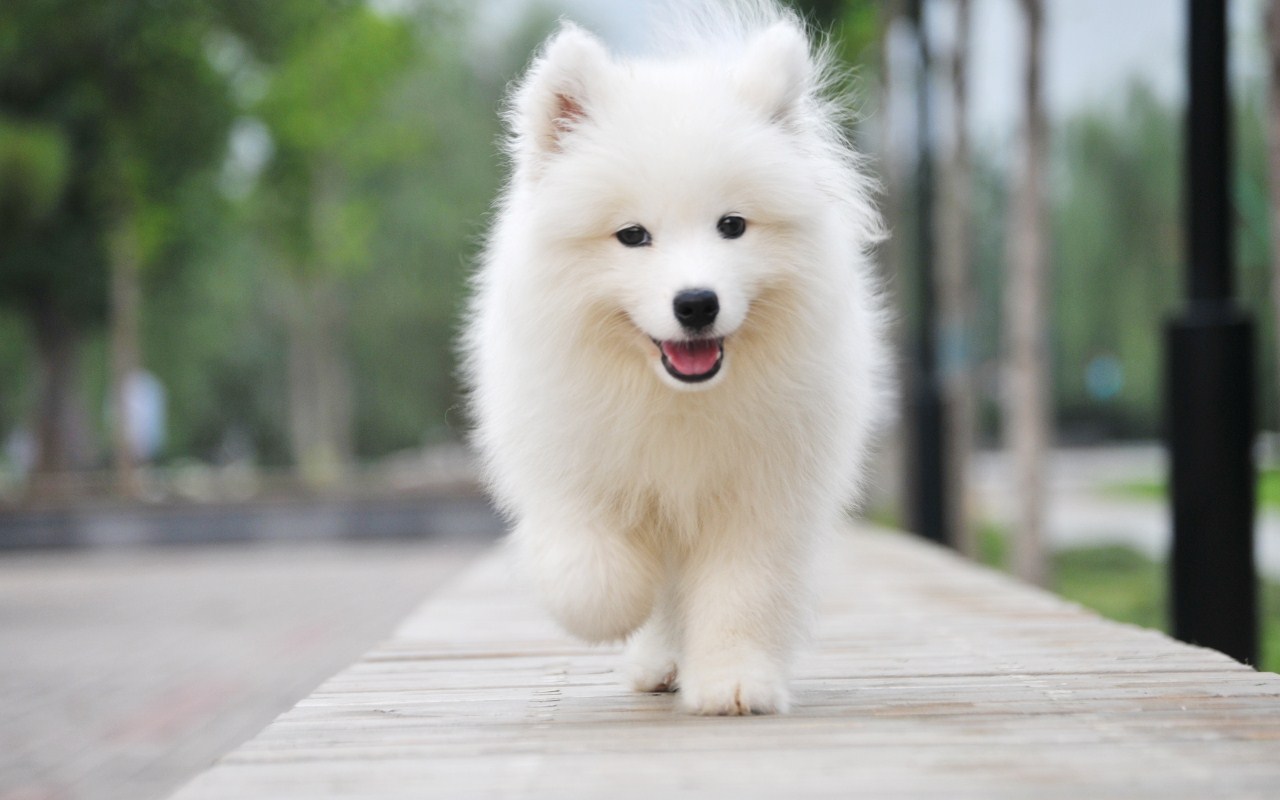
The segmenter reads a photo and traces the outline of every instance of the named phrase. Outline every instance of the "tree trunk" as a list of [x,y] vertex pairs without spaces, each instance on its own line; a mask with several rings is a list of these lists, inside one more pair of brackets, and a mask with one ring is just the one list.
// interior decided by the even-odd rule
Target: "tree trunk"
[[975,447],[977,414],[973,374],[972,325],[976,289],[973,273],[973,251],[972,220],[973,187],[968,114],[968,84],[970,0],[956,0],[956,35],[949,62],[952,99],[954,141],[949,161],[944,171],[939,242],[939,309],[943,346],[941,357],[946,404],[951,413],[947,444],[949,488],[947,494],[952,507],[947,517],[953,521],[957,549],[973,559],[979,556],[979,540],[970,486],[969,467]]
[[316,260],[308,270],[295,271],[290,283],[289,328],[290,433],[295,464],[304,480],[317,486],[339,481],[353,457],[353,394],[343,340],[346,327],[346,312],[338,253],[342,204],[347,194],[343,172],[337,164],[321,159],[313,168],[309,204],[309,239],[312,244],[310,256]]
[[132,498],[139,496],[139,481],[134,446],[137,420],[133,419],[132,408],[128,395],[130,380],[140,369],[139,315],[140,297],[139,283],[140,255],[136,229],[132,219],[126,219],[113,234],[111,252],[111,315],[110,319],[111,365],[111,410],[112,460],[117,491],[123,496]]
[[1280,380],[1280,0],[1269,0],[1266,11],[1266,23],[1269,63],[1268,109],[1268,157],[1271,222],[1272,271],[1271,282],[1274,333],[1276,337],[1277,371],[1277,380]]
[[[903,239],[907,221],[906,207],[910,192],[907,184],[909,155],[899,134],[906,118],[909,93],[903,90],[902,83],[909,78],[895,69],[894,31],[907,21],[908,3],[904,0],[888,0],[881,18],[880,43],[881,106],[879,110],[882,192],[882,206],[887,229],[892,232],[880,249],[881,274],[892,295],[906,297],[907,286],[903,277],[909,274],[907,260],[909,253]],[[907,420],[909,416],[906,391],[898,399],[900,404],[893,432],[887,437],[878,457],[885,473],[902,475],[905,479],[887,491],[883,501],[889,502],[903,525],[913,516],[908,504],[912,495],[907,457]],[[906,325],[896,324],[892,327],[893,347],[899,363],[909,364],[909,347]]]
[[314,485],[329,485],[339,480],[352,457],[352,439],[351,384],[341,340],[345,317],[338,287],[323,278],[303,278],[291,282],[292,295],[287,314],[289,341],[288,375],[290,406],[289,429],[293,459],[302,479]]
[[34,499],[55,495],[67,473],[84,465],[87,446],[87,426],[77,385],[80,335],[65,313],[51,303],[37,307],[31,317],[33,334],[38,362],[39,382],[38,408],[35,423],[35,443],[36,457],[31,476],[30,492]]
[[1010,228],[1007,241],[1009,274],[1006,281],[1004,320],[1007,337],[1005,375],[1007,382],[1003,396],[1006,446],[1010,448],[1016,485],[1017,518],[1011,546],[1015,574],[1030,582],[1045,586],[1050,578],[1044,530],[1045,504],[1045,465],[1049,442],[1048,380],[1046,334],[1045,265],[1046,207],[1043,175],[1047,145],[1047,123],[1041,95],[1041,66],[1043,10],[1040,0],[1021,0],[1027,31],[1026,67],[1024,90],[1024,136],[1019,169],[1013,170],[1015,185],[1011,194]]

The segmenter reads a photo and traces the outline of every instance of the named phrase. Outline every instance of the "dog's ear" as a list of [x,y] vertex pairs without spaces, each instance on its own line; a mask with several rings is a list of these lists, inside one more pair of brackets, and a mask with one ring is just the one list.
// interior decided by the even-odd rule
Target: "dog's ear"
[[814,69],[811,59],[808,39],[798,24],[790,21],[781,21],[762,31],[749,43],[736,77],[738,91],[749,101],[756,105],[771,119],[781,121],[789,120],[808,91]]
[[610,55],[598,38],[566,21],[545,46],[528,71],[516,95],[512,125],[520,154],[534,158],[559,151],[566,136],[590,116],[594,89],[602,73],[611,67]]

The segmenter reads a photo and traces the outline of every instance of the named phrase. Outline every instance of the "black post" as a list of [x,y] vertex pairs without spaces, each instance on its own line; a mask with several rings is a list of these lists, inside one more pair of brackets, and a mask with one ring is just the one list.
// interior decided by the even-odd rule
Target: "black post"
[[925,538],[948,545],[953,541],[947,512],[944,446],[945,420],[941,378],[938,372],[934,267],[934,209],[931,105],[930,55],[924,17],[924,0],[915,0],[911,7],[919,52],[917,80],[917,131],[918,145],[916,198],[917,202],[916,265],[918,320],[915,338],[915,356],[909,395],[909,460],[908,526]]
[[1186,127],[1185,200],[1188,270],[1188,306],[1166,329],[1166,405],[1173,519],[1173,542],[1170,562],[1171,610],[1175,635],[1182,640],[1218,649],[1239,660],[1257,663],[1257,606],[1253,548],[1255,470],[1251,453],[1254,435],[1253,325],[1232,299],[1233,217],[1230,198],[1230,122],[1227,71],[1226,3],[1221,0],[1189,0],[1189,88]]

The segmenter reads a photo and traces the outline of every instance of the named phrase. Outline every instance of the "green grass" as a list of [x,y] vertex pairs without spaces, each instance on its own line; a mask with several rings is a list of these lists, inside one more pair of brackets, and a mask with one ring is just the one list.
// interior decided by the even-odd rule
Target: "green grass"
[[[1167,487],[1163,481],[1127,481],[1106,486],[1104,490],[1107,494],[1138,499],[1163,500],[1167,497]],[[1260,507],[1280,510],[1280,468],[1268,468],[1258,472],[1257,500]]]
[[[1060,551],[1053,556],[1052,589],[1064,597],[1092,609],[1107,618],[1168,631],[1168,619],[1165,602],[1167,581],[1167,572],[1163,564],[1152,560],[1128,547],[1114,545],[1076,548]],[[1259,669],[1280,673],[1280,582],[1264,580],[1260,582],[1261,654]],[[1004,569],[1007,562],[1007,544],[1005,534],[995,526],[988,525],[981,532],[981,560],[988,565]]]

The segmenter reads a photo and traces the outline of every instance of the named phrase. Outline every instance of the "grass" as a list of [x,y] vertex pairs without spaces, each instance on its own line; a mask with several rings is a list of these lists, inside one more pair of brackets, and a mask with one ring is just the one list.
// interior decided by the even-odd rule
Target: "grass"
[[[1165,566],[1128,547],[1110,545],[1067,549],[1054,554],[1052,565],[1052,589],[1062,596],[1089,608],[1110,619],[1168,631],[1168,617],[1165,604],[1167,577]],[[1280,673],[1280,582],[1264,580],[1260,582],[1261,655],[1259,669]],[[981,560],[988,565],[1004,569],[1007,562],[1006,536],[998,527],[987,525],[981,533]]]
[[[1106,493],[1115,496],[1121,496],[1135,499],[1164,500],[1167,495],[1167,487],[1164,481],[1128,481],[1110,485],[1105,488]],[[1257,488],[1257,501],[1260,507],[1280,510],[1280,468],[1274,468],[1259,470]]]

